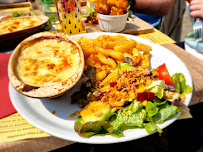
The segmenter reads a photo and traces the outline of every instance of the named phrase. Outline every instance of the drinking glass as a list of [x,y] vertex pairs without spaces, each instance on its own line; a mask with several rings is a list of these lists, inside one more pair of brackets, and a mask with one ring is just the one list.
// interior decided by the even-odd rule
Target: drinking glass
[[81,5],[79,0],[55,0],[56,8],[58,13],[59,21],[61,25],[63,32],[69,35],[72,35],[82,33],[82,29],[81,14]]
[[37,1],[41,1],[42,5],[42,7],[44,14],[50,18],[51,23],[55,25],[58,24],[59,24],[58,16],[57,15],[57,11],[55,5],[54,0],[39,0]]

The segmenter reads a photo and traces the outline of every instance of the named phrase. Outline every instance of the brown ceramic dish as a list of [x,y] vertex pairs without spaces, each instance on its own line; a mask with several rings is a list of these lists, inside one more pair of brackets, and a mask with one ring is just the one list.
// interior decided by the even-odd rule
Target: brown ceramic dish
[[[24,39],[31,35],[36,33],[40,31],[43,27],[49,20],[50,19],[46,16],[23,16],[25,17],[20,17],[12,18],[0,21],[0,44],[1,48],[13,48]],[[24,23],[28,23],[28,26],[22,24]]]
[[51,98],[59,96],[63,94],[73,87],[80,79],[82,75],[84,67],[84,58],[82,50],[78,43],[74,39],[67,35],[62,33],[52,32],[42,32],[31,36],[26,39],[19,44],[13,52],[9,61],[8,69],[8,73],[10,81],[13,86],[16,90],[22,94],[30,97],[39,98]]

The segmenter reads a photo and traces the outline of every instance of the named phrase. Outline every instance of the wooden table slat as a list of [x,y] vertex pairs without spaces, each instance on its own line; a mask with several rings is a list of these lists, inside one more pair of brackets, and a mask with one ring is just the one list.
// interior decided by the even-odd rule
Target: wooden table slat
[[58,138],[51,136],[53,137],[36,138],[32,139],[28,139],[16,141],[4,143],[0,143],[0,151],[3,152],[20,152],[36,152],[49,151],[63,147],[71,144],[76,143],[71,141],[65,140]]
[[18,2],[20,3],[6,4],[0,4],[0,9],[14,8],[21,7],[30,7],[30,2]]

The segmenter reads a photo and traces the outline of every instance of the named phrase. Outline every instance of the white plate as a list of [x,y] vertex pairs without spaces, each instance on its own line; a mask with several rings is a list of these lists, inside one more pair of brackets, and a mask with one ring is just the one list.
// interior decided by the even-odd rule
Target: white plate
[[[98,143],[102,144],[109,143],[115,143],[133,140],[136,139],[150,135],[143,129],[129,129],[124,132],[125,137],[117,138],[109,135],[103,136],[96,136],[88,138],[83,138],[78,135],[74,130],[74,123],[76,118],[72,119],[68,119],[68,116],[74,112],[80,109],[77,104],[71,104],[70,98],[71,94],[79,89],[81,82],[74,87],[74,88],[64,95],[60,97],[53,99],[35,99],[24,96],[19,93],[10,85],[9,86],[10,97],[13,104],[17,111],[30,123],[41,130],[51,135],[64,139],[78,142],[87,143]],[[184,74],[186,78],[186,83],[192,86],[192,80],[190,74],[188,70],[182,61],[175,55],[167,49],[157,44],[151,42],[145,39],[131,35],[121,34],[127,37],[146,44],[150,45],[152,48],[150,60],[151,64],[151,68],[155,68],[164,63],[165,63],[169,71],[170,75],[172,75],[177,72],[180,72]],[[92,33],[82,34],[71,36],[74,38],[84,37],[91,38],[95,38],[101,35],[116,35],[119,33],[107,33],[104,32],[100,33]],[[179,113],[173,117],[162,124],[157,126],[163,129],[175,121],[180,115]],[[185,104],[188,105],[192,96],[192,92],[186,96]],[[52,114],[52,111],[55,111],[55,115]]]

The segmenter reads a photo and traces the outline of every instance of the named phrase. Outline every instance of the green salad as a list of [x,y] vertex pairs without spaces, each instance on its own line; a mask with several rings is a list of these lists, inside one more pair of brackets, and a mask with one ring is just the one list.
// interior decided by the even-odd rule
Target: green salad
[[105,78],[98,88],[91,89],[88,93],[89,103],[81,110],[73,114],[79,115],[75,123],[75,131],[81,136],[87,138],[96,135],[111,135],[117,137],[124,137],[123,131],[127,129],[138,128],[145,128],[148,133],[156,131],[162,134],[162,130],[156,124],[161,124],[166,120],[181,112],[187,112],[190,110],[184,105],[185,95],[191,92],[193,88],[187,85],[186,84],[185,76],[181,73],[176,73],[171,77],[169,74],[165,64],[164,64],[153,70],[137,68],[131,66],[127,63],[120,63],[118,67]]

